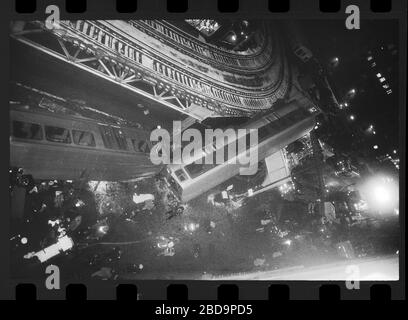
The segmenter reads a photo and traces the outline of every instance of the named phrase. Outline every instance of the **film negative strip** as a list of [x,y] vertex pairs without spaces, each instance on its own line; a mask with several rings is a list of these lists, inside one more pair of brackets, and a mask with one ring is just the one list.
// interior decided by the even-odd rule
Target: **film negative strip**
[[[263,0],[149,0],[125,1],[11,0],[2,12],[2,41],[5,45],[3,84],[3,122],[4,150],[10,151],[5,160],[4,212],[1,218],[1,295],[3,299],[38,300],[169,300],[152,309],[152,314],[197,317],[201,315],[253,316],[272,301],[291,300],[405,300],[405,197],[405,170],[406,0],[339,1]],[[199,300],[219,300],[215,303],[181,307]],[[264,301],[254,311],[254,300]]]

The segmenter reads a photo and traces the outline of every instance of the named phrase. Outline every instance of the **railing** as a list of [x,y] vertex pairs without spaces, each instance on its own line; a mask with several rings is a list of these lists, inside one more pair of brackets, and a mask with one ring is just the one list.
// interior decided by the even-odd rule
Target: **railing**
[[130,20],[129,23],[140,31],[142,28],[151,27],[148,29],[156,31],[160,35],[161,39],[166,39],[168,43],[178,50],[188,50],[188,54],[193,54],[196,58],[204,61],[207,63],[221,65],[223,68],[228,67],[238,70],[252,71],[256,69],[262,68],[270,61],[272,50],[272,45],[270,41],[266,41],[264,35],[260,36],[263,40],[254,54],[237,54],[236,52],[229,50],[222,50],[222,49],[208,44],[204,44],[191,36],[186,35],[185,33],[161,21],[155,20]]
[[[231,87],[216,85],[207,79],[183,70],[178,67],[154,57],[153,53],[147,52],[133,43],[117,35],[111,30],[107,30],[105,25],[98,26],[98,21],[80,21],[69,21],[67,26],[79,32],[84,36],[117,53],[133,62],[153,71],[156,75],[160,74],[159,81],[168,80],[173,84],[180,85],[191,93],[205,99],[210,98],[217,101],[239,109],[259,109],[268,108],[274,102],[285,94],[288,83],[287,76],[288,71],[283,62],[280,68],[284,70],[278,77],[278,82],[273,84],[273,88],[281,87],[271,95],[270,89],[263,92],[259,90],[237,90]],[[253,96],[261,97],[255,99]]]
[[[187,108],[190,102],[214,111],[219,115],[238,115],[247,114],[257,110],[270,108],[276,100],[284,97],[288,89],[290,78],[290,71],[282,51],[275,53],[276,61],[259,76],[264,77],[266,84],[261,88],[244,85],[240,86],[231,81],[225,80],[217,80],[205,74],[186,68],[183,64],[169,56],[150,47],[148,42],[144,43],[136,37],[130,36],[107,21],[79,21],[61,21],[59,29],[50,31],[58,37],[66,59],[71,63],[86,64],[89,60],[89,65],[83,65],[84,69],[93,68],[92,72],[101,72],[112,79],[127,85],[133,82],[141,81],[149,85],[149,90],[153,90],[153,98],[160,101],[169,101],[176,100],[182,109]],[[74,55],[70,54],[63,43],[71,43],[78,50]],[[36,22],[32,25],[39,25],[43,30],[48,31],[42,22]],[[29,30],[25,30],[20,37],[29,37]],[[83,58],[76,58],[79,51],[83,52]],[[39,44],[42,51],[48,43]],[[186,103],[182,105],[178,99],[185,99]],[[25,40],[38,42],[35,38]]]

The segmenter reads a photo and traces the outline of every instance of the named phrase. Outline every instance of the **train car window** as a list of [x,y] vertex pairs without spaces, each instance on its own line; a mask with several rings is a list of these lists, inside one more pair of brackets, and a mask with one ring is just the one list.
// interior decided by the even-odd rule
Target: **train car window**
[[276,126],[276,124],[272,123],[258,129],[258,140],[259,142],[265,140],[271,133],[273,126]]
[[40,125],[36,124],[19,121],[13,121],[12,131],[12,135],[17,138],[28,139],[38,140],[42,140],[43,139],[43,135],[42,128]]
[[[234,142],[232,144],[232,148],[231,147],[231,144],[228,144],[224,145],[223,156],[223,161],[225,162],[231,159],[231,157],[232,159],[234,154],[230,154],[230,148],[236,150],[234,150],[235,154],[235,157],[238,153],[238,144]],[[214,152],[213,155],[213,163],[216,164],[217,164],[217,152]]]
[[275,127],[276,127],[283,130],[292,124],[293,122],[291,114],[287,115],[283,116],[285,117],[280,118],[280,120],[276,122]]
[[175,174],[176,176],[180,182],[182,182],[186,180],[187,180],[187,176],[183,170],[181,169],[177,170],[176,169]]
[[64,128],[51,126],[45,126],[45,135],[47,140],[52,142],[56,142],[70,144],[71,142],[71,138],[69,130]]
[[305,118],[306,114],[305,110],[301,109],[296,110],[291,112],[282,117],[278,120],[276,120],[270,123],[269,124],[258,129],[258,138],[259,142],[262,141],[271,136],[278,133],[280,131],[285,129],[289,127],[293,124],[302,120]]
[[295,111],[293,115],[294,120],[298,120],[300,121],[309,116],[309,115],[307,111],[303,109],[299,109],[296,113]]
[[123,133],[119,128],[113,128],[109,126],[101,125],[99,126],[102,137],[102,139],[104,144],[107,149],[124,150],[128,150],[128,146],[125,135]]
[[118,148],[121,150],[128,150],[128,146],[125,135],[124,134],[119,128],[112,128],[114,135],[116,139]]
[[217,165],[211,164],[204,164],[206,163],[199,164],[194,162],[186,166],[185,167],[185,168],[190,176],[192,177],[190,178],[194,178],[202,174],[215,167]]
[[104,145],[107,149],[118,149],[116,141],[112,131],[110,127],[101,125],[102,126],[99,126],[102,138]]
[[266,117],[267,120],[271,122],[272,122],[278,119],[278,117],[273,113],[267,116]]
[[72,130],[73,139],[74,143],[78,145],[95,147],[96,144],[95,143],[94,135],[90,132],[78,130]]
[[148,143],[144,140],[131,139],[132,144],[135,151],[138,152],[146,153],[150,153],[150,148]]

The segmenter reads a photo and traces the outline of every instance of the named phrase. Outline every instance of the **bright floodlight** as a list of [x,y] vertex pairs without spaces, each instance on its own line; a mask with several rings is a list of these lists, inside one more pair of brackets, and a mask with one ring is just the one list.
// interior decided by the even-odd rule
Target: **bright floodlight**
[[389,194],[389,190],[384,186],[375,186],[373,189],[373,193],[379,204],[387,204],[391,199],[391,195]]
[[331,66],[333,67],[337,67],[339,63],[339,58],[337,57],[333,57],[330,62]]
[[399,189],[397,181],[396,181],[390,177],[384,176],[374,176],[361,185],[359,188],[361,195],[368,204],[369,210],[376,211],[383,213],[392,213],[396,207],[398,209],[399,195]]
[[354,89],[351,89],[347,92],[346,97],[347,100],[353,99],[355,96],[357,92],[357,90],[353,88]]

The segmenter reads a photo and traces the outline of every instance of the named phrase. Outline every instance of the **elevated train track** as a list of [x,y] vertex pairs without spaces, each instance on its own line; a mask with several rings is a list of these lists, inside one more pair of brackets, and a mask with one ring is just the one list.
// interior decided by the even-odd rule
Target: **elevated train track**
[[200,120],[210,117],[231,116],[247,116],[270,108],[277,101],[286,97],[290,88],[291,69],[285,55],[285,50],[281,40],[265,26],[259,37],[260,44],[258,49],[251,52],[236,54],[199,41],[193,37],[163,21],[150,20],[126,21],[80,21],[62,21],[56,28],[49,30],[44,23],[38,21],[30,23],[16,22],[12,24],[11,37],[46,54],[119,85],[155,102]]
[[[261,24],[261,29],[258,35],[258,46],[244,52],[234,52],[201,41],[165,21],[150,20],[124,21],[111,20],[103,21],[62,21],[54,29],[47,29],[43,22],[13,22],[11,28],[12,48],[22,49],[26,46],[37,55],[44,58],[36,61],[47,64],[33,75],[19,69],[17,78],[26,77],[32,85],[37,77],[41,78],[41,87],[51,87],[50,92],[56,92],[58,86],[63,84],[62,95],[70,97],[70,91],[75,92],[74,96],[98,106],[101,100],[107,100],[102,109],[109,113],[115,108],[121,110],[134,108],[135,115],[140,111],[138,105],[150,100],[161,117],[145,118],[142,113],[136,121],[150,121],[151,128],[159,125],[165,128],[167,122],[188,116],[183,122],[186,127],[196,120],[218,117],[250,117],[276,111],[280,106],[294,104],[308,115],[303,122],[296,120],[290,130],[277,126],[289,136],[282,141],[270,138],[270,143],[263,148],[262,158],[280,149],[309,131],[313,126],[316,109],[314,104],[298,91],[295,95],[294,74],[283,42],[269,26]],[[19,110],[12,113],[13,121],[24,114],[24,124],[34,126],[43,133],[39,139],[20,136],[13,131],[11,138],[11,166],[22,166],[37,179],[77,179],[85,169],[92,179],[119,181],[157,173],[163,168],[153,166],[146,152],[138,150],[132,142],[136,139],[147,140],[150,130],[133,131],[124,127],[111,129],[113,136],[117,130],[126,131],[122,148],[112,148],[103,141],[104,132],[98,123],[91,124],[92,120],[62,118],[40,115],[31,111]],[[52,141],[46,137],[46,122],[56,122],[56,127],[71,137],[69,142]],[[86,146],[75,144],[73,129],[94,136],[95,144]],[[65,82],[75,80],[75,72],[66,79],[67,74],[77,69],[82,70],[77,87]],[[220,179],[217,184],[237,173],[235,168],[218,175]],[[27,115],[39,120],[35,123],[28,121]],[[59,84],[53,84],[53,77],[59,77]],[[56,76],[61,70],[65,70],[63,76]],[[184,197],[186,201],[198,194]],[[60,161],[52,161],[57,154]],[[221,166],[210,172],[219,172]],[[19,125],[12,121],[11,128]],[[54,149],[62,152],[50,154]],[[82,124],[81,130],[73,128]],[[113,98],[112,91],[118,92]],[[87,120],[89,131],[84,124]],[[116,101],[120,95],[121,103]],[[43,160],[45,154],[50,156]]]

